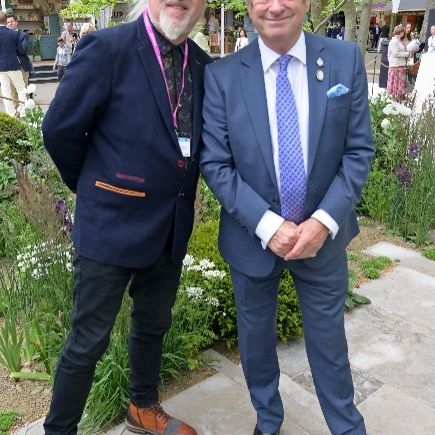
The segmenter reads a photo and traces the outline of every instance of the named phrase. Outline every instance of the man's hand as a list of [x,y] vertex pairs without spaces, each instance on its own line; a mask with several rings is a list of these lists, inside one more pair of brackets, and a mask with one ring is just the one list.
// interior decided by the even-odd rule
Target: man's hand
[[284,221],[269,241],[268,248],[278,256],[283,258],[286,253],[290,251],[297,241],[299,236],[298,226],[292,222],[288,221]]
[[285,260],[296,260],[314,257],[322,246],[329,233],[329,229],[319,221],[314,218],[310,218],[298,225],[299,238],[290,251],[287,252],[284,257]]

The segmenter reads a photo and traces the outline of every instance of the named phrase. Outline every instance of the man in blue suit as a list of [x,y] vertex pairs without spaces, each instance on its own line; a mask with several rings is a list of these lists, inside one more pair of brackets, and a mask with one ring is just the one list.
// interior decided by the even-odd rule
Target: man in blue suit
[[344,307],[348,283],[346,245],[358,232],[355,208],[368,173],[373,150],[368,104],[367,79],[359,50],[355,44],[336,41],[301,31],[310,0],[248,0],[248,11],[260,37],[238,53],[206,68],[205,83],[203,140],[200,167],[206,181],[222,205],[219,240],[221,253],[230,264],[238,316],[239,347],[243,369],[257,417],[254,434],[278,434],[284,417],[283,405],[279,393],[279,369],[276,347],[277,296],[281,271],[285,268],[290,270],[297,290],[303,317],[306,349],[319,401],[329,428],[333,434],[365,435],[364,420],[353,403],[354,391],[348,357],[344,325]]
[[16,116],[15,102],[12,97],[12,85],[17,90],[20,101],[25,101],[26,97],[24,83],[18,56],[25,54],[25,49],[20,40],[18,33],[7,28],[7,17],[6,13],[0,11],[0,85],[2,94],[4,98],[3,100],[6,112],[10,116]]
[[73,240],[77,255],[74,262],[74,302],[72,316],[72,330],[62,350],[55,378],[51,408],[44,425],[46,435],[75,435],[90,390],[96,363],[107,347],[111,330],[127,287],[133,302],[129,349],[131,401],[126,418],[127,427],[133,432],[172,435],[193,435],[197,432],[189,425],[168,415],[159,404],[158,385],[164,335],[171,325],[171,312],[193,223],[193,208],[198,176],[198,151],[201,145],[203,74],[205,66],[211,59],[186,37],[204,11],[205,0],[149,0],[147,7],[135,22],[91,33],[80,41],[43,123],[44,142],[66,185],[77,194]]

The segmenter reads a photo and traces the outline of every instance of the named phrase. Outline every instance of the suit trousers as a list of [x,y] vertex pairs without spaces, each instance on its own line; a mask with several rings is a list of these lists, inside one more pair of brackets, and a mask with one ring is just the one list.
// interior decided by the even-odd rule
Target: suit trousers
[[16,112],[16,102],[9,100],[12,96],[12,88],[14,87],[18,94],[18,99],[23,102],[26,100],[25,87],[23,77],[21,70],[12,71],[0,72],[0,84],[2,95],[8,99],[3,100],[5,108],[6,113],[10,116],[15,116]]
[[132,299],[131,322],[128,351],[129,355],[130,373],[129,392],[133,403],[139,407],[146,407],[158,402],[158,386],[164,335],[170,327],[172,320],[171,313],[180,279],[182,264],[172,262],[170,251],[167,247],[154,264],[141,269],[132,269],[95,262],[80,256],[76,257],[74,267],[74,288],[71,332],[64,345],[58,362],[53,389],[53,396],[49,413],[44,423],[45,435],[71,435],[77,433],[77,426],[81,418],[92,383],[96,364],[103,354],[109,342],[110,334],[127,288]]
[[[22,69],[21,72],[22,74],[25,87],[26,88],[28,87],[29,83],[30,72]],[[16,86],[11,86],[11,98],[13,98],[15,100],[19,100],[17,91],[15,87]],[[19,103],[14,103],[14,107],[18,109]]]
[[257,413],[257,425],[262,432],[275,432],[280,428],[284,417],[283,404],[278,390],[280,373],[276,348],[277,344],[277,307],[280,276],[284,268],[289,269],[295,284],[303,319],[306,350],[318,399],[329,428],[334,435],[350,434],[355,435],[366,435],[363,419],[353,402],[354,391],[350,368],[344,325],[344,310],[348,281],[346,252],[343,252],[321,268],[311,267],[304,261],[279,261],[272,274],[263,278],[252,278],[231,268],[237,311],[239,350],[243,369],[253,405]]

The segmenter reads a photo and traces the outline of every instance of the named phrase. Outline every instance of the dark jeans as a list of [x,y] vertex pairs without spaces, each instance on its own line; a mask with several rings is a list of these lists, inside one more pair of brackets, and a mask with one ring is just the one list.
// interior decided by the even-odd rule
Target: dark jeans
[[120,307],[126,287],[130,282],[129,293],[133,301],[131,315],[131,324],[129,342],[130,381],[129,388],[131,399],[136,406],[145,407],[158,402],[158,384],[163,343],[163,337],[170,327],[172,319],[171,310],[174,303],[181,273],[181,263],[173,263],[168,252],[164,252],[153,265],[140,269],[131,269],[104,264],[89,260],[79,256],[75,259],[72,322],[72,330],[61,352],[55,377],[51,407],[44,424],[45,434],[52,435],[68,435],[77,433],[77,426],[82,415],[91,386],[97,361],[101,358],[108,345],[111,331]]
[[57,76],[59,83],[63,77],[65,72],[66,66],[62,66],[58,65],[57,68]]

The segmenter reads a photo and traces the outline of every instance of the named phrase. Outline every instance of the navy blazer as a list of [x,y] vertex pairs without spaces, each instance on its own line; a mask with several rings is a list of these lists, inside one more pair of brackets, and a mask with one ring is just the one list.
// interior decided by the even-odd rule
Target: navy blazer
[[21,70],[20,64],[18,58],[19,55],[24,55],[26,52],[20,40],[18,32],[10,29],[4,26],[0,26],[0,72]]
[[141,16],[137,21],[88,34],[80,41],[43,122],[44,143],[67,186],[77,193],[73,241],[78,253],[89,259],[125,267],[144,267],[153,263],[162,251],[172,229],[173,235],[172,258],[179,262],[184,256],[192,228],[194,213],[193,208],[198,176],[198,151],[201,146],[203,79],[205,65],[212,60],[193,42],[188,39],[189,53],[188,61],[193,85],[193,136],[191,142],[191,158],[188,164],[183,158],[172,123],[171,111],[164,80]]
[[[223,256],[235,269],[250,276],[261,277],[270,274],[279,258],[269,249],[263,250],[260,239],[255,235],[256,227],[267,209],[280,214],[280,201],[273,159],[264,78],[258,42],[256,40],[237,53],[207,67],[205,77],[204,120],[203,135],[204,145],[201,155],[201,170],[206,181],[223,206],[221,214],[219,244]],[[373,152],[373,144],[368,106],[368,91],[367,80],[358,45],[305,33],[309,100],[309,132],[307,189],[304,218],[309,218],[316,209],[324,209],[337,223],[340,229],[334,240],[328,237],[316,257],[302,260],[310,266],[319,267],[340,253],[358,232],[355,208],[368,173]],[[326,92],[339,82],[348,88],[349,93],[329,99]],[[323,80],[317,80],[317,70],[323,70]],[[319,57],[324,65],[317,66]]]

